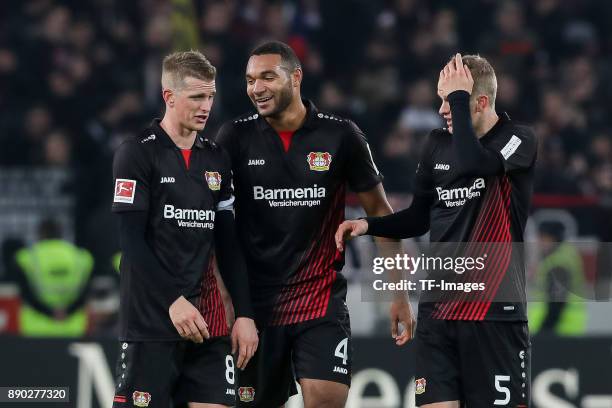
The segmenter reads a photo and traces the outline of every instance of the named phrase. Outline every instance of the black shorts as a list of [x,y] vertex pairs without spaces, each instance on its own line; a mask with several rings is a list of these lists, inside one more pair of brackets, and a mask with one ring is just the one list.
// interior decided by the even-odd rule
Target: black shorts
[[238,373],[237,407],[246,407],[275,408],[281,406],[293,395],[297,393],[296,380],[303,379],[316,379],[332,381],[350,386],[352,359],[352,348],[349,313],[345,303],[341,298],[332,298],[325,317],[291,325],[266,327],[260,334],[258,350],[247,366],[245,370]]
[[113,408],[137,407],[168,408],[171,402],[178,404],[189,402],[214,403],[233,407],[235,400],[235,392],[234,361],[231,355],[231,345],[228,337],[216,337],[199,344],[188,341],[142,342],[122,342],[119,346],[119,354],[116,369],[116,387]]
[[456,321],[425,319],[419,319],[415,336],[416,356],[415,389],[417,406],[438,402],[459,400],[468,408],[489,408],[502,407],[525,408],[530,406],[530,364],[531,347],[527,324],[523,322],[477,321]]

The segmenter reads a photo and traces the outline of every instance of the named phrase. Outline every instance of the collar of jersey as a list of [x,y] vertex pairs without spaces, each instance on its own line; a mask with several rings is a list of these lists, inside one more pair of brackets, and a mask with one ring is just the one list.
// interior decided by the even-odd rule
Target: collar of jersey
[[[307,111],[305,120],[300,129],[316,129],[316,123],[318,110],[312,101],[307,99],[302,99],[302,101],[305,106]],[[273,128],[269,124],[262,116],[259,116],[257,122],[262,130],[271,130],[275,132]]]
[[480,139],[484,140],[492,135],[496,134],[505,124],[511,121],[511,120],[507,112],[501,112],[499,115],[499,119],[495,125]]
[[[169,136],[166,132],[160,125],[161,119],[156,118],[151,122],[150,126],[153,130],[157,137],[158,136],[160,141],[164,146],[169,147],[176,147],[176,145]],[[195,142],[193,147],[202,148],[204,147],[204,137],[199,134],[195,137]]]

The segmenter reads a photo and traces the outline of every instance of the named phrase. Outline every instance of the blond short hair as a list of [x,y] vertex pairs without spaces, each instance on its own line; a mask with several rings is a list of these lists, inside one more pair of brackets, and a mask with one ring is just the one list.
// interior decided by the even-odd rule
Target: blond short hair
[[183,88],[185,78],[190,77],[206,81],[213,81],[216,76],[216,69],[204,55],[200,52],[195,50],[189,51],[175,52],[165,57],[162,66],[162,76],[161,80],[162,88],[167,89],[179,90]]
[[495,71],[489,62],[484,58],[478,55],[467,55],[462,57],[462,61],[469,68],[474,81],[472,96],[476,97],[480,95],[486,95],[489,99],[491,108],[495,108],[495,104],[497,89],[497,81]]

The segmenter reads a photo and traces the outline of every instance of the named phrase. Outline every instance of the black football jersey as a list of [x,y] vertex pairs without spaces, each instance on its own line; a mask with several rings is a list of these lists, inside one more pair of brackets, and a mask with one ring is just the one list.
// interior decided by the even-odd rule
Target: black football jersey
[[330,296],[346,296],[346,282],[339,273],[344,263],[343,255],[335,248],[334,235],[344,216],[346,185],[356,192],[369,191],[383,180],[375,165],[364,134],[352,121],[319,110],[309,101],[304,101],[308,111],[304,123],[294,134],[289,149],[285,151],[279,136],[266,120],[254,112],[227,123],[220,129],[217,140],[228,152],[231,159],[236,200],[236,221],[240,240],[244,248],[251,287],[251,294],[258,321],[273,325],[282,325],[305,321],[325,315]]
[[437,129],[430,133],[424,147],[416,175],[416,194],[430,196],[432,204],[430,211],[430,242],[472,243],[462,248],[463,253],[487,258],[485,268],[470,275],[456,276],[447,276],[449,281],[456,281],[484,283],[485,290],[465,293],[451,291],[447,294],[431,293],[422,295],[419,316],[443,319],[478,320],[526,320],[525,299],[525,270],[524,259],[521,245],[533,189],[534,164],[536,159],[537,143],[534,133],[529,127],[517,125],[504,112],[494,127],[479,140],[484,147],[497,154],[503,165],[503,171],[493,176],[466,176],[459,173],[452,144],[452,135],[445,129]]
[[231,184],[231,172],[227,155],[213,142],[200,135],[196,136],[188,169],[179,149],[155,120],[140,136],[129,139],[120,145],[114,156],[113,171],[115,186],[112,212],[119,213],[129,211],[142,211],[147,213],[146,242],[167,274],[160,283],[141,266],[141,260],[123,256],[120,265],[120,340],[148,340],[181,339],[169,318],[166,292],[170,289],[164,283],[172,283],[172,291],[183,295],[201,310],[212,337],[228,333],[223,305],[213,273],[211,255],[213,248],[215,217],[216,211],[232,205],[234,199]]

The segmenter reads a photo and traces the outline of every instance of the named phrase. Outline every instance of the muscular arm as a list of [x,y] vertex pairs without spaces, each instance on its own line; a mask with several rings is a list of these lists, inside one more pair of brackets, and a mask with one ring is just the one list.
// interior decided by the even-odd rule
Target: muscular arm
[[[402,346],[412,338],[415,324],[411,307],[408,301],[407,293],[396,291],[390,310],[391,334],[397,345]],[[386,198],[382,183],[378,183],[373,189],[358,194],[359,199],[367,215],[373,217],[383,218],[392,216],[392,209]],[[378,237],[376,240],[380,255],[387,257],[392,257],[403,252],[401,244],[395,237]],[[401,279],[401,273],[396,270],[391,270],[389,277],[390,281],[397,282]],[[404,327],[403,332],[399,327],[400,322]]]
[[503,164],[499,156],[495,153],[485,148],[479,141],[474,129],[471,121],[469,100],[470,94],[465,91],[460,90],[452,92],[448,96],[451,111],[453,124],[453,129],[452,142],[458,166],[461,172],[466,175],[481,176],[495,175],[503,171]]
[[393,211],[387,200],[382,184],[378,183],[373,189],[363,192],[357,194],[360,203],[368,216],[377,217],[393,213]]

